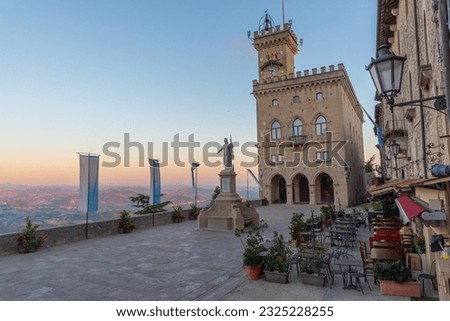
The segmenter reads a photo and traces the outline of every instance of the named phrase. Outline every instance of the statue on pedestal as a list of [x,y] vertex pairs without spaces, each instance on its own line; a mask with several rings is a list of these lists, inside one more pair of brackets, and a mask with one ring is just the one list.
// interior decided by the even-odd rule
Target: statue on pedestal
[[230,142],[228,142],[228,140],[225,136],[223,146],[219,149],[218,153],[220,153],[223,149],[223,164],[225,167],[226,168],[233,168],[233,166],[232,162],[234,158],[233,145],[231,135],[230,136]]

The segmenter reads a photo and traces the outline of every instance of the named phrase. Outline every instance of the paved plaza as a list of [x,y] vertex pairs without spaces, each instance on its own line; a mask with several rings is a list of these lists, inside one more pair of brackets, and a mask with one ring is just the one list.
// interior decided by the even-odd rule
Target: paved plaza
[[[187,220],[180,224],[172,224],[145,229],[136,229],[133,233],[108,236],[42,249],[38,252],[24,255],[13,255],[0,257],[0,300],[65,300],[84,301],[102,300],[112,301],[121,300],[146,301],[207,300],[221,301],[268,300],[327,300],[410,300],[406,298],[380,295],[378,287],[371,282],[372,291],[363,283],[364,294],[355,290],[344,290],[341,278],[337,277],[333,288],[304,285],[292,269],[289,284],[279,284],[267,282],[263,279],[252,281],[247,279],[242,267],[242,255],[243,247],[240,240],[230,231],[209,231],[197,229],[197,222]],[[288,239],[288,226],[292,213],[301,211],[308,215],[312,209],[319,215],[319,207],[314,208],[297,205],[274,205],[257,208],[261,218],[270,225],[264,236],[270,240],[275,229]],[[358,239],[367,240],[369,233],[367,228],[361,227],[358,231]],[[433,294],[433,290],[427,289],[428,294]],[[356,247],[353,252],[359,257]]]

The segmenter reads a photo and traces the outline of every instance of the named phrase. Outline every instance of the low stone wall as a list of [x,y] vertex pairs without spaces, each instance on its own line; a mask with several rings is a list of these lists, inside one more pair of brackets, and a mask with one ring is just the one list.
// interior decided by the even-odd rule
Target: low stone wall
[[[43,229],[39,229],[37,235],[45,235],[46,239],[44,247],[49,247],[85,240],[86,228],[86,224],[68,225],[67,226]],[[147,228],[161,225],[172,224],[172,212],[163,212],[161,213],[149,214],[131,217],[132,224],[136,225],[136,229]],[[88,237],[93,238],[116,234],[118,234],[118,226],[120,219],[88,223]],[[20,232],[2,235],[0,235],[0,256],[3,256],[18,253],[18,247],[17,242]],[[256,207],[261,206],[261,200],[250,201],[252,206]],[[186,220],[188,219],[189,209],[183,211]]]
[[[45,235],[46,239],[44,246],[49,247],[85,240],[86,230],[86,224],[76,224],[78,225],[73,225],[43,229],[39,229],[37,233],[39,235]],[[161,212],[163,213],[149,214],[131,217],[132,224],[136,225],[136,229],[147,228],[155,226],[163,225],[172,223],[172,212]],[[116,219],[114,220],[94,222],[88,223],[88,236],[90,239],[109,235],[118,234],[118,226],[120,219]],[[17,240],[21,232],[3,235],[0,235],[0,256],[14,254],[18,254],[18,249]],[[187,220],[189,210],[184,211],[185,217]]]

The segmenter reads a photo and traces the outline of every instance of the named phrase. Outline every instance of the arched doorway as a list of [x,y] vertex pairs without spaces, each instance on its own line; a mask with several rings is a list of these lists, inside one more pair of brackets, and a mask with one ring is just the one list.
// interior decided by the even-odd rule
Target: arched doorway
[[272,178],[271,187],[271,199],[273,203],[283,203],[283,204],[287,202],[287,198],[286,181],[281,175],[277,174]]
[[320,192],[321,202],[330,204],[334,203],[334,184],[333,180],[329,175],[324,173],[318,177],[320,184]]
[[302,174],[299,174],[294,177],[293,182],[293,199],[294,203],[305,203],[309,204],[310,202],[310,197],[309,182],[307,178],[307,177]]

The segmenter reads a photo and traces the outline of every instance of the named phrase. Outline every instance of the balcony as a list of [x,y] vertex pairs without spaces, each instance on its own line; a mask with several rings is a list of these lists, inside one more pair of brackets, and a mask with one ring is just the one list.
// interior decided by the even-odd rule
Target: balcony
[[301,146],[305,144],[308,136],[306,135],[299,135],[295,136],[291,136],[289,137],[289,141],[292,142],[294,146]]
[[389,129],[389,126],[385,126],[387,127],[383,130],[382,138],[386,141],[393,140],[393,139],[398,140],[407,140],[408,133],[406,129],[395,127],[395,129]]

